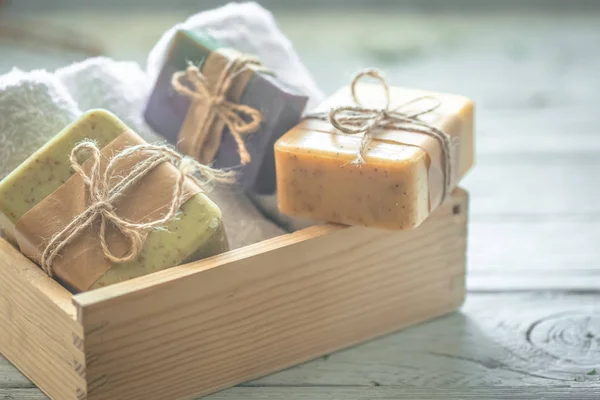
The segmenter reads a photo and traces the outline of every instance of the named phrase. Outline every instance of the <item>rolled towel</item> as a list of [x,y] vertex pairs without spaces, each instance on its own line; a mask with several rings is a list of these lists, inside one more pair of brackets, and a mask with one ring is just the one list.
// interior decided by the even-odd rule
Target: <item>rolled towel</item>
[[124,61],[118,61],[105,57],[95,57],[58,69],[55,74],[68,89],[82,111],[99,108],[105,109],[116,115],[139,135],[149,142],[154,142],[161,139],[145,122],[141,112],[145,106],[151,88],[148,77],[141,67],[136,62]]
[[29,72],[14,69],[8,73],[0,76],[0,178],[3,178],[67,125],[82,113],[64,86],[53,74],[43,70],[36,70]]
[[192,16],[185,21],[176,25],[164,33],[150,53],[147,62],[147,71],[152,83],[156,80],[165,60],[166,50],[175,32],[180,29],[205,32],[212,36],[220,42],[240,51],[258,56],[264,64],[275,72],[279,80],[288,86],[295,92],[309,96],[308,110],[320,103],[324,98],[323,92],[319,89],[312,76],[303,64],[289,39],[279,29],[271,13],[253,1],[246,3],[231,3],[219,8],[198,13]]

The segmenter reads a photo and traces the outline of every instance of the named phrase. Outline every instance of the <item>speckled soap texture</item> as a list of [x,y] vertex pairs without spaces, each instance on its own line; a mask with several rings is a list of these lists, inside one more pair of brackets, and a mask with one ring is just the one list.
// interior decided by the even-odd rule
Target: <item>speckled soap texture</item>
[[[431,191],[443,192],[441,165],[434,169],[436,175],[430,174],[431,156],[424,148],[441,149],[434,138],[428,135],[381,129],[375,133],[364,156],[365,164],[353,165],[361,140],[360,135],[349,135],[336,132],[328,121],[306,119],[279,139],[275,146],[277,173],[277,189],[279,210],[289,215],[350,225],[355,225],[398,230],[414,228],[423,222],[438,205],[431,203]],[[463,177],[474,164],[474,103],[463,96],[428,92],[419,90],[391,87],[392,104],[403,104],[415,99],[425,97],[435,97],[441,102],[438,109],[420,117],[424,121],[444,131],[453,138],[452,161],[454,176],[450,178],[453,186]],[[367,107],[373,108],[380,107],[381,87],[370,84],[360,84],[361,102]],[[326,110],[333,106],[349,104],[350,90],[346,87],[334,94],[324,105]],[[414,144],[407,144],[401,140],[410,137]]]
[[[93,110],[84,115],[57,135],[0,182],[0,212],[13,224],[38,203],[57,189],[73,174],[69,164],[68,157],[75,144],[86,138],[95,140],[99,147],[103,147],[129,128],[112,114],[102,110]],[[158,230],[149,234],[140,256],[134,261],[114,265],[88,289],[105,286],[167,268],[189,261],[214,255],[228,250],[228,245],[223,226],[221,211],[205,194],[199,192],[182,205],[179,217],[166,225],[164,230]]]
[[[273,150],[274,142],[285,132],[297,123],[307,102],[307,97],[293,93],[275,78],[258,72],[252,75],[238,103],[247,105],[260,111],[263,117],[261,127],[255,132],[245,136],[244,140],[252,160],[249,164],[241,167],[237,145],[232,135],[225,128],[220,147],[212,165],[216,168],[239,167],[240,186],[245,190],[256,193],[269,194],[275,192],[275,170]],[[146,120],[153,129],[172,143],[176,144],[180,130],[190,106],[190,100],[174,91],[171,85],[171,78],[174,73],[185,69],[190,62],[202,68],[208,55],[223,46],[211,37],[203,33],[180,30],[173,37],[163,66],[150,97],[145,113]]]

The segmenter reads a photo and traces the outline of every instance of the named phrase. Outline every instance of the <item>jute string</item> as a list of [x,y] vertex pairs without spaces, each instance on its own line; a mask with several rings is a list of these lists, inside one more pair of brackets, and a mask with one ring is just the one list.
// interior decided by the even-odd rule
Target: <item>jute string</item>
[[[191,158],[182,156],[169,146],[150,144],[137,145],[129,147],[110,158],[103,174],[101,170],[102,152],[95,143],[90,141],[82,141],[70,153],[70,163],[75,172],[82,178],[88,193],[90,203],[86,210],[76,217],[62,230],[54,235],[47,244],[42,254],[41,267],[49,276],[53,276],[52,264],[63,248],[70,243],[97,220],[100,219],[99,239],[104,256],[113,263],[123,263],[135,259],[139,254],[149,233],[172,220],[176,215],[182,203],[185,178],[190,178],[201,187],[210,182],[223,183],[233,181],[232,172],[219,171],[198,163]],[[171,162],[180,172],[173,188],[172,198],[167,211],[163,216],[151,221],[140,223],[121,218],[116,211],[115,202],[152,170],[163,162]],[[106,233],[108,222],[116,227],[128,242],[128,251],[122,257],[113,254],[106,242]],[[140,155],[147,154],[147,158],[140,162],[125,176],[121,175],[123,171],[119,167],[119,162],[129,157]],[[91,167],[87,173],[78,160],[85,151],[91,153]]]
[[[441,106],[440,100],[432,96],[422,96],[401,104],[397,107],[391,108],[390,88],[384,76],[378,69],[367,69],[355,74],[350,86],[352,98],[356,105],[334,107],[327,112],[308,114],[306,118],[311,118],[328,120],[336,130],[342,133],[351,135],[358,134],[362,136],[358,151],[352,164],[360,165],[365,163],[364,155],[369,148],[369,144],[376,134],[374,130],[379,129],[388,130],[392,129],[423,134],[433,137],[441,144],[444,173],[444,186],[442,196],[442,202],[450,191],[451,180],[453,175],[451,155],[452,141],[450,136],[441,130],[423,121],[419,117],[434,111]],[[358,82],[365,77],[370,77],[378,80],[383,88],[385,97],[385,108],[370,108],[363,106],[357,93]],[[417,112],[405,112],[401,110],[424,100],[433,100],[434,104]]]
[[[259,111],[249,106],[228,101],[226,96],[236,77],[251,65],[256,70],[271,72],[262,65],[258,58],[246,55],[231,58],[215,82],[209,82],[208,78],[201,72],[197,66],[190,65],[183,71],[174,72],[171,83],[176,92],[189,98],[191,103],[189,112],[193,112],[196,107],[209,107],[210,111],[206,120],[211,120],[213,115],[221,119],[229,129],[236,142],[242,166],[250,163],[251,158],[243,139],[243,135],[254,133],[261,125],[263,117]],[[223,132],[208,132],[211,124],[199,122],[195,126],[197,130],[191,137],[198,139],[204,138],[211,134],[220,136]],[[186,81],[191,87],[186,85]]]

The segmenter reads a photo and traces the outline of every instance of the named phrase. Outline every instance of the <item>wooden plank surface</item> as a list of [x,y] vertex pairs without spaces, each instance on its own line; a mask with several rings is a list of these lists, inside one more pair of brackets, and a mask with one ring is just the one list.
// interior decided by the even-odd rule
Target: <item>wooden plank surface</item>
[[[600,184],[600,73],[600,14],[596,11],[578,12],[576,7],[566,7],[564,13],[550,13],[542,7],[534,13],[517,10],[484,14],[452,13],[356,13],[312,12],[278,13],[278,19],[323,88],[329,92],[346,82],[352,73],[363,66],[382,66],[393,83],[465,94],[477,102],[477,165],[464,182],[471,195],[468,297],[462,312],[209,396],[215,399],[466,399],[600,399]],[[184,17],[174,11],[120,16],[108,11],[91,15],[82,12],[44,15],[47,19],[103,35],[112,54],[118,58],[144,61],[146,53],[162,29]],[[6,360],[0,358],[0,399],[40,399],[45,397]],[[0,61],[0,72],[17,63],[27,69],[42,62],[53,67],[81,56],[70,54],[61,59],[45,50],[35,53],[11,46]],[[127,40],[117,33],[122,25],[132,33]]]
[[[582,294],[529,292],[525,293],[476,293],[469,296],[462,311],[322,358],[207,397],[217,399],[239,398],[268,399],[286,397],[302,399],[308,398],[357,399],[372,395],[376,398],[442,398],[446,392],[449,398],[507,398],[521,391],[523,398],[535,398],[542,393],[547,393],[549,398],[567,398],[570,393],[575,398],[593,398],[600,395],[600,374],[589,375],[597,366],[600,355],[600,304],[597,293]],[[31,398],[43,398],[41,394],[36,397],[28,390],[34,387],[24,378],[15,373],[9,382],[0,381],[0,396],[11,392],[28,393]],[[0,361],[0,369],[4,377],[11,367],[4,361]]]
[[[453,399],[468,400],[540,400],[561,400],[572,397],[574,392],[572,388],[545,388],[533,387],[524,392],[522,388],[501,387],[490,389],[489,387],[475,388],[467,390],[459,389],[419,388],[386,386],[388,387],[318,387],[310,388],[282,387],[260,387],[256,388],[236,387],[202,399],[222,400],[239,399],[250,400],[279,400],[283,399],[296,400],[334,399],[353,400],[443,400]],[[0,389],[0,398],[7,400],[36,400],[47,399],[36,389]],[[577,400],[598,400],[598,391],[594,388],[581,388],[576,389]]]

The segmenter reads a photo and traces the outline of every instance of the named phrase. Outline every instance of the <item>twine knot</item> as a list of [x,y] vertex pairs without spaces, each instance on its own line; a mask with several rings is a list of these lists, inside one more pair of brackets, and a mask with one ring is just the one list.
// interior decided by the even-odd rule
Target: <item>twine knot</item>
[[112,204],[111,204],[107,201],[99,201],[96,203],[91,205],[90,208],[93,208],[93,211],[102,212],[106,212],[110,213],[114,211],[114,208]]
[[[362,135],[361,142],[355,158],[351,164],[360,165],[365,163],[364,156],[374,135],[374,130],[379,129],[387,130],[392,129],[425,134],[434,138],[440,143],[444,165],[444,186],[441,200],[445,199],[450,190],[452,173],[451,150],[452,145],[450,136],[441,130],[423,121],[419,117],[434,111],[441,106],[440,100],[432,96],[421,96],[392,108],[391,103],[390,87],[382,73],[376,69],[366,69],[355,75],[350,85],[351,93],[354,105],[334,107],[327,113],[308,114],[307,118],[327,119],[336,130],[342,133],[352,135],[357,134]],[[357,93],[358,82],[365,77],[370,77],[378,80],[384,92],[385,104],[384,108],[371,108],[363,106]],[[435,103],[416,112],[401,111],[423,100],[430,100]]]
[[[98,235],[103,254],[112,263],[123,263],[135,259],[141,251],[148,234],[157,228],[171,221],[176,215],[183,201],[185,179],[190,178],[201,187],[210,182],[230,182],[233,175],[229,172],[219,171],[200,164],[188,157],[183,157],[169,146],[153,144],[145,144],[129,147],[109,159],[103,173],[101,170],[102,152],[94,142],[84,141],[75,146],[70,155],[70,164],[73,169],[82,179],[86,188],[90,203],[86,209],[69,223],[64,229],[53,236],[44,249],[41,259],[41,267],[49,276],[53,275],[52,264],[63,248],[73,241],[87,228],[99,220],[100,224]],[[157,219],[146,222],[138,222],[121,218],[116,211],[115,202],[153,169],[164,162],[170,162],[180,171],[173,189],[172,199],[165,214]],[[128,251],[123,255],[117,255],[112,252],[106,241],[107,227],[109,223],[118,229],[128,244]],[[147,155],[144,159],[136,163],[132,169],[125,173],[119,166],[121,161],[140,154]],[[87,172],[78,160],[84,151],[91,153],[91,164]],[[202,176],[203,180],[198,179],[197,174]]]
[[209,99],[210,108],[211,107],[218,107],[225,101],[225,97],[221,95],[220,96],[216,96]]
[[[259,69],[263,67],[258,58],[246,55],[242,55],[230,59],[215,82],[210,82],[197,66],[190,65],[183,71],[174,72],[171,83],[176,92],[191,99],[190,112],[194,112],[199,109],[208,106],[212,114],[207,117],[208,121],[214,116],[221,119],[229,129],[236,142],[242,166],[250,163],[251,158],[243,139],[243,135],[254,133],[260,127],[263,117],[259,110],[252,107],[227,100],[226,96],[236,77],[250,66],[255,66]],[[209,132],[210,124],[206,123],[199,123],[195,125],[197,131],[191,136],[196,140],[201,140],[210,134],[221,136],[222,132]]]

